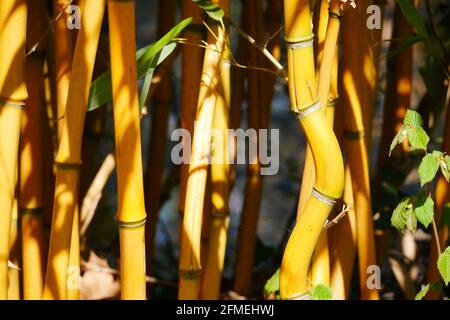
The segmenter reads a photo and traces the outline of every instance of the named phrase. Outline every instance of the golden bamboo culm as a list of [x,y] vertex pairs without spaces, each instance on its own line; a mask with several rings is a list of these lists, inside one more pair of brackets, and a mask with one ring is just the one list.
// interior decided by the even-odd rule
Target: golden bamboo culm
[[42,222],[43,206],[43,158],[42,154],[43,140],[43,119],[45,115],[45,102],[43,98],[44,88],[44,43],[40,42],[40,46],[34,47],[41,39],[45,31],[46,23],[45,1],[28,0],[27,51],[33,50],[28,56],[26,62],[26,78],[29,95],[26,107],[23,112],[20,148],[19,205],[20,209],[22,248],[23,292],[24,299],[41,299],[42,294],[44,273],[43,264],[44,255]]
[[25,74],[25,54],[26,42],[27,8],[26,0],[17,0],[13,1],[0,1],[0,44],[1,42],[0,52],[0,136],[8,138],[0,144],[0,300],[6,300],[8,289],[8,261],[10,245],[10,232],[17,174],[18,155],[22,110],[28,97]]
[[299,119],[310,145],[314,159],[316,181],[303,213],[299,217],[287,244],[283,257],[280,276],[280,294],[282,299],[302,299],[307,297],[308,285],[307,277],[309,265],[313,251],[326,219],[337,200],[342,196],[344,184],[344,170],[342,157],[338,142],[330,126],[326,125],[325,115],[321,110],[316,85],[314,65],[313,39],[309,1],[297,0],[284,2],[285,30],[285,39],[287,50],[289,89],[291,108]]
[[81,164],[81,151],[84,123],[90,86],[105,7],[105,0],[84,0],[83,13],[81,17],[81,26],[76,43],[72,68],[73,72],[70,81],[61,137],[56,158],[56,175],[54,203],[47,269],[43,295],[43,299],[67,299],[67,284],[78,283],[68,278],[68,271],[72,269],[69,263],[69,255],[72,239],[72,232],[74,217],[78,199],[79,168]]
[[[220,79],[220,68],[222,61],[222,55],[225,47],[226,33],[222,25],[215,24],[210,27],[214,35],[208,32],[207,45],[203,65],[202,75],[197,106],[196,120],[197,124],[194,130],[186,191],[186,197],[181,235],[179,270],[179,299],[199,299],[201,280],[200,245],[201,241],[201,231],[206,182],[208,169],[208,158],[210,142],[208,133],[212,127],[215,107]],[[222,7],[225,0],[219,0],[214,3]]]

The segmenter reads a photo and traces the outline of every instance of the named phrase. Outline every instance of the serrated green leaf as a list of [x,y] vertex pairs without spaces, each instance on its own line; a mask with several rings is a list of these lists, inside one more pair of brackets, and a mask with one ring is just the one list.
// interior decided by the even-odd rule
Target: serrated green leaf
[[275,293],[279,291],[279,287],[280,269],[279,267],[276,271],[265,284],[264,289],[265,296]]
[[415,216],[420,223],[426,228],[427,228],[432,221],[434,216],[434,202],[431,197],[430,197],[424,192],[420,192],[422,193],[419,193],[416,199],[415,207],[414,212]]
[[208,0],[192,0],[195,4],[206,12],[208,16],[217,21],[221,21],[224,16],[224,12],[223,11],[220,7]]
[[396,1],[402,12],[405,18],[412,27],[416,30],[417,34],[425,39],[429,39],[429,34],[424,22],[418,10],[413,5],[410,0],[396,0]]
[[389,158],[390,157],[393,150],[396,146],[404,141],[407,136],[407,130],[406,126],[403,126],[394,138],[390,146],[389,154]]
[[424,156],[419,166],[418,171],[419,176],[421,184],[421,186],[433,180],[439,168],[440,164],[440,155],[443,154],[437,151],[434,151],[434,152],[430,154],[430,153]]
[[331,288],[323,284],[319,284],[309,290],[309,294],[311,298],[311,300],[331,300],[332,298],[332,293]]
[[404,118],[403,123],[407,125],[415,127],[419,127],[423,125],[423,120],[420,114],[416,111],[409,109],[408,109]]
[[430,284],[426,284],[428,285],[422,286],[422,287],[418,294],[415,296],[415,300],[422,300],[428,292],[430,288]]
[[405,218],[410,215],[406,213],[408,212],[406,211],[412,211],[412,208],[411,203],[409,198],[403,198],[394,210],[391,219],[391,225],[395,227],[398,231],[403,231],[407,223],[407,219]]
[[413,128],[409,128],[407,132],[408,140],[410,144],[414,149],[419,150],[427,150],[428,143],[430,139],[425,131],[422,127],[417,127]]
[[406,210],[405,215],[406,224],[406,228],[410,231],[414,233],[417,229],[417,219],[412,208],[408,210]]
[[445,251],[439,256],[437,264],[438,268],[439,271],[446,285],[450,282],[450,247],[447,247]]
[[[180,22],[155,43],[140,49],[136,52],[138,80],[147,76],[147,82],[151,81],[151,77],[148,76],[149,74],[153,74],[153,70],[172,53],[176,46],[172,41],[183,29],[191,23],[192,18],[187,18]],[[112,100],[111,74],[109,70],[95,79],[91,84],[89,97],[87,111],[92,111]]]

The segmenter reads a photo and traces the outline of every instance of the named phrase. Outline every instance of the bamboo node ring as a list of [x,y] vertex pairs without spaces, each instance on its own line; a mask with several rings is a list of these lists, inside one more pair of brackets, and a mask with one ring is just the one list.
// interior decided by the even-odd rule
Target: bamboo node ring
[[333,206],[336,204],[337,200],[335,198],[325,194],[324,193],[319,191],[314,187],[313,187],[312,191],[312,195],[318,200],[321,202],[331,206]]
[[119,227],[119,228],[132,229],[140,227],[146,224],[146,218],[143,219],[138,221],[130,222],[118,221]]
[[200,279],[202,272],[201,268],[196,270],[192,269],[187,270],[179,269],[179,277],[185,279],[191,280]]
[[329,10],[329,16],[330,18],[334,18],[340,20],[342,18],[342,14],[339,12],[335,12],[331,10]]
[[10,100],[0,97],[0,105],[3,106],[11,107],[19,109],[23,109],[26,103],[21,101],[14,101]]
[[36,208],[20,208],[20,214],[23,216],[27,216],[25,215],[32,216],[42,216],[43,210],[43,208],[42,207],[38,207]]
[[301,120],[302,120],[307,117],[307,116],[320,109],[320,101],[318,100],[312,104],[301,110],[296,111],[297,117]]
[[314,35],[311,35],[311,36],[303,38],[294,41],[285,38],[285,43],[287,48],[292,50],[304,48],[312,46],[314,42]]
[[365,133],[364,130],[359,130],[357,131],[345,131],[344,134],[344,138],[348,140],[358,140],[364,138]]

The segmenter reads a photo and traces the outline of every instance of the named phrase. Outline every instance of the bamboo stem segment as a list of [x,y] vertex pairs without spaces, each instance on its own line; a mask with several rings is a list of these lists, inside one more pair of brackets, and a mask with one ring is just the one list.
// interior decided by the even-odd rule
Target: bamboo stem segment
[[110,48],[115,138],[115,150],[117,166],[118,194],[118,206],[117,217],[120,227],[120,239],[121,295],[122,299],[146,299],[145,256],[145,245],[144,241],[146,216],[144,199],[140,129],[140,118],[137,77],[137,69],[135,55],[136,50],[135,29],[135,1],[119,1],[109,0],[108,5],[110,40]]
[[83,13],[81,19],[81,28],[78,35],[75,50],[72,69],[74,70],[70,82],[60,143],[56,159],[56,172],[55,193],[48,261],[43,297],[47,299],[66,299],[67,275],[69,264],[69,255],[73,223],[78,196],[79,167],[81,163],[81,149],[85,116],[87,106],[89,91],[104,12],[105,0],[85,0]]
[[10,231],[17,172],[19,140],[21,125],[22,108],[28,96],[25,75],[25,59],[27,12],[26,0],[17,0],[13,1],[0,1],[0,41],[2,45],[0,50],[0,135],[3,140],[0,146],[0,300],[7,300],[8,276],[8,261],[10,245]]

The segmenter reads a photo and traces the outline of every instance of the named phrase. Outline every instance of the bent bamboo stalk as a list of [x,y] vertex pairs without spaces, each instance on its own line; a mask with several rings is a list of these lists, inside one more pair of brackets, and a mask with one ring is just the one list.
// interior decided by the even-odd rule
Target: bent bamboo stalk
[[19,141],[21,122],[22,109],[28,96],[25,75],[25,55],[27,15],[27,6],[25,0],[17,0],[13,1],[0,1],[0,43],[2,43],[0,51],[0,135],[4,141],[0,144],[0,300],[7,300],[8,276],[8,260],[10,245],[10,232],[17,172]]
[[[201,266],[200,259],[201,232],[206,180],[210,147],[209,132],[212,126],[220,75],[220,66],[226,39],[226,31],[216,24],[210,27],[214,35],[208,34],[207,46],[204,59],[202,75],[197,106],[196,123],[193,137],[186,191],[186,198],[181,237],[179,269],[179,299],[198,299],[200,291]],[[219,7],[223,5],[224,1],[218,0]]]
[[81,28],[78,35],[75,50],[72,69],[76,71],[71,76],[60,143],[55,161],[56,165],[56,172],[55,193],[48,261],[43,295],[43,299],[66,299],[67,272],[69,265],[69,255],[72,231],[78,195],[79,168],[81,164],[81,149],[85,116],[90,86],[103,17],[105,5],[105,0],[85,0],[83,14],[81,18]]
[[[22,249],[23,289],[23,296],[26,300],[30,299],[34,300],[41,299],[42,293],[44,272],[43,267],[43,235],[42,224],[43,202],[43,172],[44,168],[42,152],[43,146],[43,119],[45,115],[45,103],[43,99],[44,89],[43,85],[44,79],[43,73],[44,69],[44,51],[42,43],[27,57],[26,66],[26,78],[29,97],[23,113],[21,134],[20,151],[19,201],[21,225]],[[31,50],[35,44],[39,42],[45,31],[46,23],[45,1],[28,0],[27,51]]]
[[297,221],[286,247],[282,261],[280,277],[280,294],[282,299],[303,299],[308,289],[307,275],[309,265],[315,245],[322,230],[323,225],[336,200],[342,196],[344,184],[344,172],[342,156],[337,140],[330,126],[326,125],[325,113],[320,112],[320,104],[317,93],[314,66],[313,47],[313,35],[311,31],[311,21],[309,5],[309,1],[296,0],[294,1],[285,1],[285,38],[288,48],[289,91],[292,111],[297,114],[311,147],[315,162],[316,180],[312,194],[307,203],[304,212]]
[[146,299],[145,242],[145,226],[146,216],[144,198],[141,149],[140,126],[140,117],[137,76],[137,69],[135,57],[136,48],[135,37],[135,1],[119,1],[109,0],[108,5],[110,40],[111,74],[112,78],[114,123],[115,133],[115,152],[117,164],[118,196],[118,204],[117,219],[119,223],[120,243],[121,295],[122,299]]

